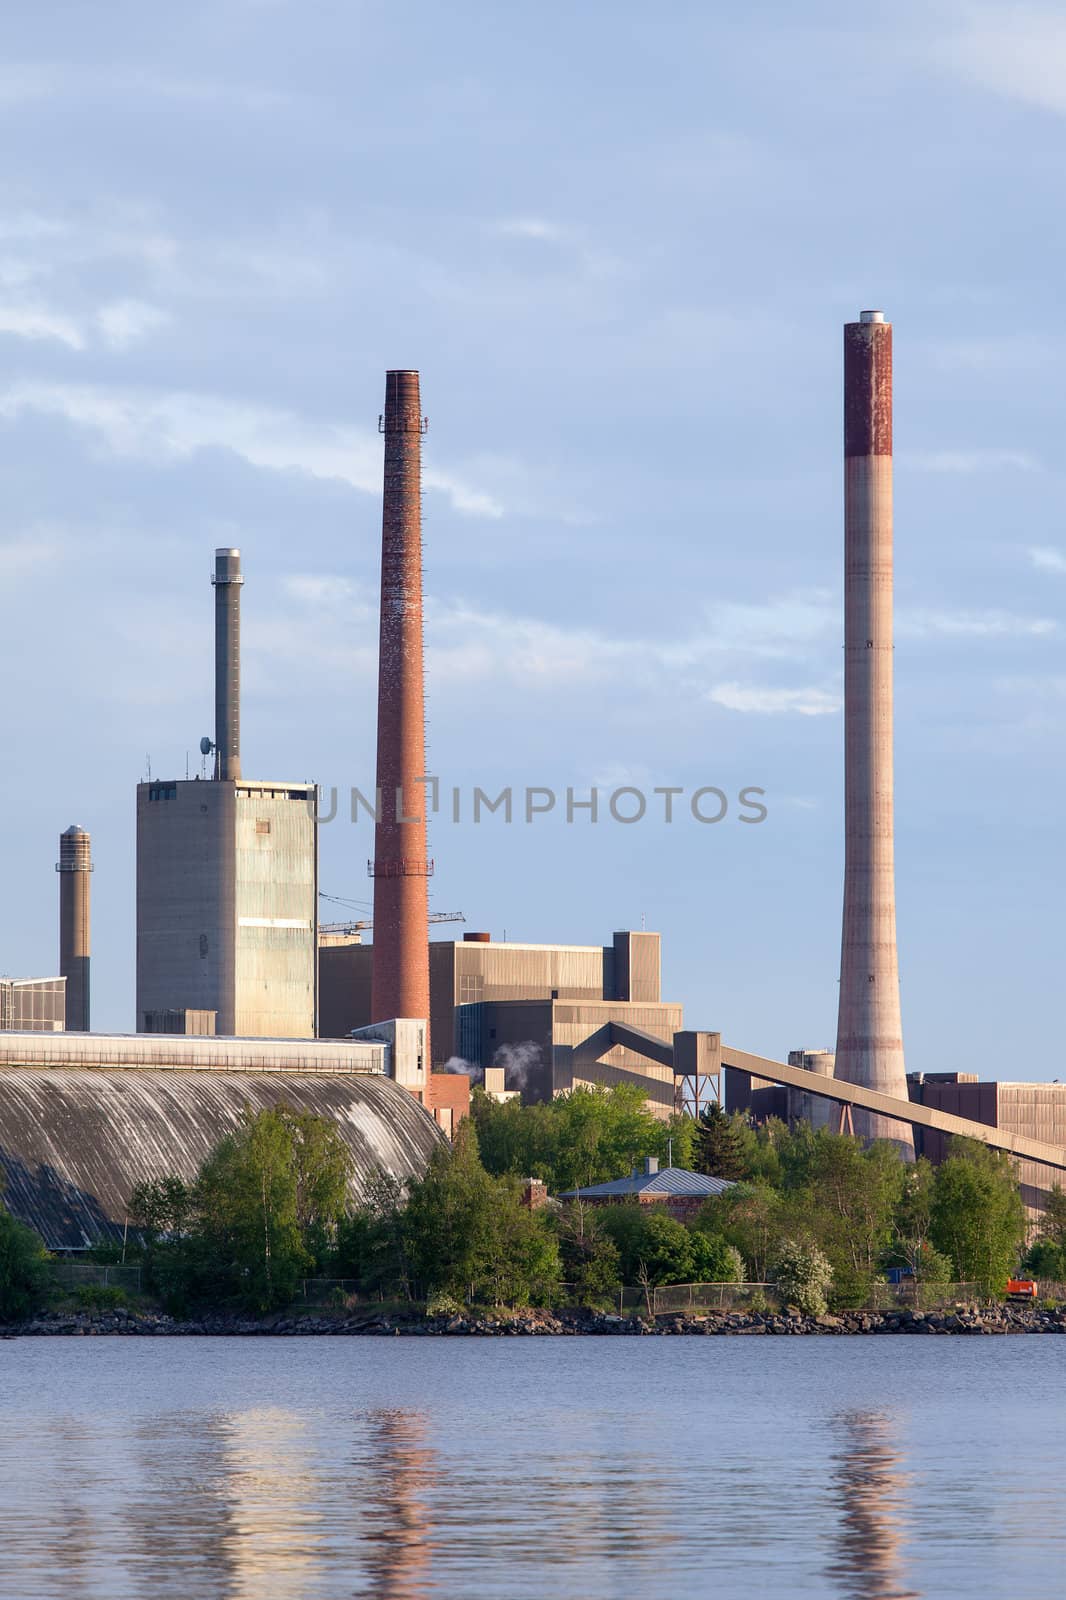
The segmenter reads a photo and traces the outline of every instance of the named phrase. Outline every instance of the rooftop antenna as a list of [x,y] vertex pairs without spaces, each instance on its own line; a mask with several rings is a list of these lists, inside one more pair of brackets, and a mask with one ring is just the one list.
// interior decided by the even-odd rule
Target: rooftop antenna
[[200,775],[202,779],[206,779],[207,773],[207,763],[208,759],[214,752],[215,746],[209,736],[203,736],[199,743],[199,749],[201,757],[201,771]]

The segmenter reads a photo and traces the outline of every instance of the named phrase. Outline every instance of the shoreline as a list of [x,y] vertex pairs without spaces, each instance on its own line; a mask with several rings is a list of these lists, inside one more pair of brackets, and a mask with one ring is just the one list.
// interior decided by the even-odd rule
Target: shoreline
[[125,1310],[46,1312],[21,1323],[0,1326],[0,1338],[45,1337],[382,1337],[540,1337],[595,1336],[826,1337],[852,1335],[999,1336],[1025,1334],[1066,1334],[1066,1305],[1051,1309],[1013,1305],[988,1305],[923,1312],[898,1307],[889,1311],[852,1311],[817,1318],[779,1313],[708,1312],[700,1315],[663,1314],[655,1318],[583,1311],[531,1311],[506,1315],[428,1317],[418,1311],[305,1314],[279,1313],[263,1318],[226,1314],[180,1319],[162,1313]]

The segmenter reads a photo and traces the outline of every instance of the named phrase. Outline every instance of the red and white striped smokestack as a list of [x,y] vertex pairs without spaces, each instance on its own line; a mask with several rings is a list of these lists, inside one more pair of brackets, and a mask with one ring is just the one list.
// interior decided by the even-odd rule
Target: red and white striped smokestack
[[421,438],[426,426],[421,410],[418,372],[388,371],[384,412],[379,425],[385,437],[378,707],[377,786],[381,799],[375,836],[372,1007],[375,1021],[415,1017],[426,1021],[426,1104],[430,1099],[428,919],[428,878],[434,867],[427,855],[426,816],[425,756],[421,520]]
[[[903,1052],[897,949],[894,880],[893,677],[892,330],[880,311],[865,311],[844,329],[845,573],[845,862],[841,965],[835,1077],[906,1100],[908,1095]],[[913,1139],[909,1125],[856,1109],[853,1117],[856,1134],[896,1141],[905,1157],[913,1160]]]

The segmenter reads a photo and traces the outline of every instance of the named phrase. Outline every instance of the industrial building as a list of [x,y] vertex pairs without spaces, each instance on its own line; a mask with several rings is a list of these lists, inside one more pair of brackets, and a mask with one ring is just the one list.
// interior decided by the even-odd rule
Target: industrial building
[[[908,1074],[909,1099],[933,1109],[965,1117],[992,1127],[1066,1148],[1066,1084],[979,1080],[976,1074],[956,1073]],[[1031,1212],[1042,1212],[1051,1186],[1062,1183],[1063,1176],[1036,1162],[1018,1160],[1016,1169],[1024,1202]],[[947,1136],[935,1129],[915,1129],[916,1151],[937,1164],[949,1153]]]
[[[836,1108],[832,1102],[804,1089],[791,1088],[731,1068],[724,1075],[724,1108],[727,1112],[748,1115],[759,1124],[776,1117],[793,1127],[805,1121],[813,1128],[835,1126]],[[786,1064],[830,1078],[834,1076],[834,1053],[828,1050],[807,1048],[789,1051]]]
[[136,1011],[139,1032],[174,1031],[182,1014],[200,1031],[230,1036],[312,1038],[317,1030],[317,793],[314,783],[248,780],[241,775],[239,716],[239,603],[242,580],[238,550],[216,551],[216,735],[200,748],[215,757],[213,778],[150,779],[137,788]]
[[442,1136],[432,1118],[401,1084],[409,1065],[386,1042],[333,1042],[64,1034],[57,1037],[0,1033],[0,1166],[5,1178],[4,1203],[15,1216],[35,1229],[50,1249],[83,1249],[102,1238],[122,1238],[129,1196],[138,1184],[173,1174],[189,1182],[223,1136],[239,1127],[246,1107],[254,1113],[280,1103],[333,1120],[352,1157],[351,1201],[358,1203],[375,1174],[383,1172],[401,1180],[420,1175]]
[[66,1014],[66,980],[63,976],[19,979],[5,977],[0,978],[0,1031],[11,1030],[51,1033],[64,1031]]
[[[1046,1145],[1066,1151],[1066,1084],[980,1080],[975,1073],[908,1073],[907,1102]],[[723,1046],[727,1062],[724,1072],[724,1103],[726,1111],[747,1116],[758,1124],[777,1117],[793,1128],[802,1122],[836,1131],[841,1127],[840,1107],[811,1087],[797,1088],[733,1067],[727,1060],[736,1053]],[[1044,1210],[1050,1188],[1063,1182],[1063,1171],[1016,1154],[1015,1167],[1026,1206],[1034,1216]],[[950,1154],[951,1131],[916,1124],[913,1128],[914,1153],[938,1164]],[[787,1064],[832,1079],[832,1053],[823,1051],[790,1051]]]
[[[434,941],[428,945],[431,1025],[438,1064],[454,1058],[480,1070],[503,1065],[507,1090],[519,1089],[526,1101],[545,1100],[576,1085],[636,1082],[647,1091],[651,1108],[666,1116],[675,1109],[678,1076],[692,1077],[701,1035],[684,1034],[683,1007],[661,999],[661,941],[659,933],[621,931],[605,946],[544,945],[493,941],[488,933],[467,933],[461,941]],[[321,1032],[324,1037],[343,1037],[370,1023],[372,946],[364,946],[355,935],[343,943],[332,935],[319,951]],[[704,1062],[704,1076],[714,1068]]]

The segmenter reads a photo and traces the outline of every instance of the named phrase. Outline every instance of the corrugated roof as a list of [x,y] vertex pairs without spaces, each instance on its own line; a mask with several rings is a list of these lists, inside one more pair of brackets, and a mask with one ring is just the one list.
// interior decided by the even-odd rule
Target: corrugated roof
[[391,1079],[371,1074],[271,1073],[165,1069],[123,1070],[0,1068],[0,1169],[6,1178],[1,1200],[11,1213],[35,1229],[50,1249],[83,1248],[100,1238],[122,1238],[128,1197],[139,1182],[173,1174],[189,1181],[221,1138],[239,1127],[245,1105],[255,1112],[283,1103],[333,1120],[352,1157],[351,1198],[356,1201],[379,1169],[399,1178],[421,1174],[443,1135],[414,1097]]
[[558,1198],[609,1198],[643,1194],[705,1198],[720,1194],[734,1185],[732,1181],[671,1167],[654,1174],[632,1174],[628,1177],[563,1193]]

